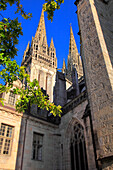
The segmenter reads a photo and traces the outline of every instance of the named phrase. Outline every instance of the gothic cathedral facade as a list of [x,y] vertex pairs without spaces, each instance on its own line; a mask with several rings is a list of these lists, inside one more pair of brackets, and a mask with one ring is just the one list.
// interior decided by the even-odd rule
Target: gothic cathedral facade
[[[89,170],[113,170],[113,77],[113,67],[113,24],[112,20],[113,16],[113,0],[76,0],[75,5],[77,5],[77,12],[79,24],[79,31],[81,43],[80,55],[78,52],[72,28],[70,26],[70,37],[68,61],[67,62],[67,67],[64,60],[63,63],[62,72],[57,71],[57,63],[56,50],[52,38],[49,48],[47,42],[46,31],[44,17],[44,11],[42,11],[38,27],[34,38],[32,36],[32,42],[28,44],[23,56],[22,65],[26,66],[26,71],[30,76],[31,82],[34,78],[38,80],[44,94],[48,95],[48,98],[57,105],[61,104],[63,113],[61,119],[58,117],[54,117],[45,110],[41,110],[35,105],[32,106],[29,112],[24,114],[16,112],[15,107],[15,102],[18,98],[18,96],[13,94],[13,92],[5,93],[1,96],[5,99],[4,107],[0,104],[0,169],[9,170]],[[14,87],[21,87],[21,83],[19,80],[14,83]]]

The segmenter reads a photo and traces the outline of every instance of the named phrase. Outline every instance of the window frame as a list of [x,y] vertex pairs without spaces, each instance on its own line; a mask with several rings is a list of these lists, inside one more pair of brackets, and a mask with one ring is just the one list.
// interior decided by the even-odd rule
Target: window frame
[[88,170],[89,169],[88,166],[87,152],[86,149],[86,139],[85,141],[84,127],[81,125],[82,124],[76,121],[73,127],[73,128],[70,141],[70,152],[71,164],[71,168],[72,170],[75,169],[79,170],[84,168],[84,170]]
[[[32,140],[32,160],[34,160],[34,161],[40,161],[40,162],[43,162],[44,155],[43,155],[44,149],[43,149],[44,148],[43,141],[44,141],[44,134],[42,134],[37,132],[33,132],[33,140]],[[40,143],[39,146],[38,145],[36,141],[36,144],[35,144],[35,153],[34,153],[34,139],[36,134],[36,138],[38,138],[38,137],[40,138],[41,137],[42,138],[42,146],[41,146],[41,159],[39,158],[39,155],[38,156],[39,152],[37,153],[38,149],[37,149],[40,146]],[[35,155],[34,154],[35,154]]]
[[[14,133],[14,126],[3,123],[1,123],[0,128],[0,133],[1,131],[0,138],[0,148],[1,146],[0,150],[1,148],[0,155],[5,156],[10,156],[11,154],[12,145],[13,141]],[[5,144],[7,144],[9,143],[6,143],[6,139],[7,141],[10,140],[10,145],[9,146]],[[5,130],[3,131],[1,130],[3,125],[4,127],[5,125]],[[8,128],[12,128],[11,133],[10,132],[9,130],[8,132]],[[10,136],[11,134],[11,137],[6,135],[9,133]],[[5,150],[5,152],[8,151],[8,153],[3,153]],[[2,144],[1,143],[1,139],[3,139]],[[4,132],[4,135],[1,134]],[[9,150],[6,149],[7,147],[8,149]]]
[[[13,92],[14,91],[10,91],[9,93],[8,104],[14,106],[15,106],[16,96]],[[12,101],[13,99],[13,103]]]

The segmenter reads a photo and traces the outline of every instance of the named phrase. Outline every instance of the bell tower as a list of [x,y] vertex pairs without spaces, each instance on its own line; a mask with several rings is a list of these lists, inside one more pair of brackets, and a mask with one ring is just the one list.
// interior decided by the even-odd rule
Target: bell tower
[[55,82],[56,70],[57,66],[56,49],[55,50],[53,39],[51,39],[51,43],[49,48],[47,42],[45,23],[44,16],[44,11],[42,10],[41,16],[35,36],[36,37],[32,37],[31,47],[29,42],[23,56],[22,64],[20,65],[25,65],[27,73],[30,75],[30,80],[37,79],[39,82],[40,87],[44,89],[49,96],[50,101],[52,102],[53,100],[53,89]]

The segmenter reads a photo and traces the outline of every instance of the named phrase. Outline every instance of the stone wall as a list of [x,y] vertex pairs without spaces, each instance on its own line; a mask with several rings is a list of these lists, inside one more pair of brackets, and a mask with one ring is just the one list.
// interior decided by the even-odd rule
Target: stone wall
[[[22,168],[24,170],[38,170],[46,170],[44,169],[53,170],[60,170],[60,138],[61,138],[59,133],[58,126],[56,125],[51,124],[36,118],[30,117],[25,117],[23,121],[23,128],[22,132],[25,132],[20,134],[23,136],[21,136],[20,137],[20,144],[22,145],[19,145],[20,154],[18,154],[18,158],[17,167],[18,170]],[[33,160],[32,152],[33,146],[33,132],[44,135],[43,136],[43,152],[42,161]],[[25,135],[25,141],[24,139],[23,135]],[[23,153],[23,158],[22,156]],[[23,144],[23,148],[22,146]]]
[[[61,138],[62,154],[62,170],[71,170],[71,164],[70,145],[71,135],[71,131],[76,122],[76,121],[80,123],[84,128],[84,131],[86,142],[87,157],[88,161],[89,170],[94,170],[96,169],[95,162],[94,151],[92,141],[91,131],[89,118],[86,119],[85,124],[82,118],[84,114],[87,103],[87,99],[69,111],[61,118],[60,130],[61,134]],[[71,104],[72,100],[70,103]]]
[[79,21],[79,26],[81,35],[82,53],[82,58],[84,66],[85,76],[87,88],[88,95],[88,99],[90,104],[92,118],[93,120],[94,134],[95,138],[96,148],[97,159],[102,161],[102,165],[98,167],[104,166],[104,158],[107,157],[108,161],[112,155],[113,157],[113,148],[110,146],[113,145],[112,141],[113,129],[112,125],[113,119],[113,83],[113,79],[112,56],[112,44],[113,44],[111,40],[113,36],[112,35],[112,22],[111,20],[113,11],[112,8],[112,1],[108,1],[102,0],[104,1],[94,0],[79,0],[81,1],[76,1],[76,3],[78,10],[77,12]]
[[54,98],[53,102],[57,105],[65,106],[63,105],[66,104],[67,100],[66,83],[66,80],[64,74],[62,73],[57,71],[56,76],[56,82],[54,88]]
[[22,114],[20,114],[16,112],[12,109],[11,109],[8,107],[7,106],[3,107],[0,106],[0,127],[2,123],[3,124],[7,125],[12,126],[14,131],[13,132],[12,140],[11,144],[10,153],[9,155],[4,154],[0,155],[0,169],[9,170],[15,170],[16,164],[16,160],[18,148],[19,138],[20,131],[21,121]]
[[55,84],[56,70],[57,69],[48,66],[43,63],[39,63],[39,61],[32,59],[31,67],[30,78],[32,82],[35,78],[36,79],[39,81],[40,88],[41,86],[45,91],[46,89],[48,96],[49,94],[49,99],[52,103],[53,101],[53,89]]
[[112,44],[113,40],[113,0],[95,0],[95,5],[98,13],[99,19],[103,33],[103,34],[106,44],[108,50],[112,65],[113,65],[113,42]]

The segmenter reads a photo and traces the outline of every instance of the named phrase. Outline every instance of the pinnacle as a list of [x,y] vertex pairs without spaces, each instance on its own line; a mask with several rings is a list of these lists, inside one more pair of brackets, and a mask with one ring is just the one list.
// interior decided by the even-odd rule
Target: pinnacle
[[29,41],[26,48],[26,52],[28,50],[30,45],[30,41]]
[[54,44],[53,39],[52,37],[51,40],[50,47],[53,48],[54,48]]
[[66,66],[65,61],[65,59],[63,59],[63,61],[62,72],[65,73]]

